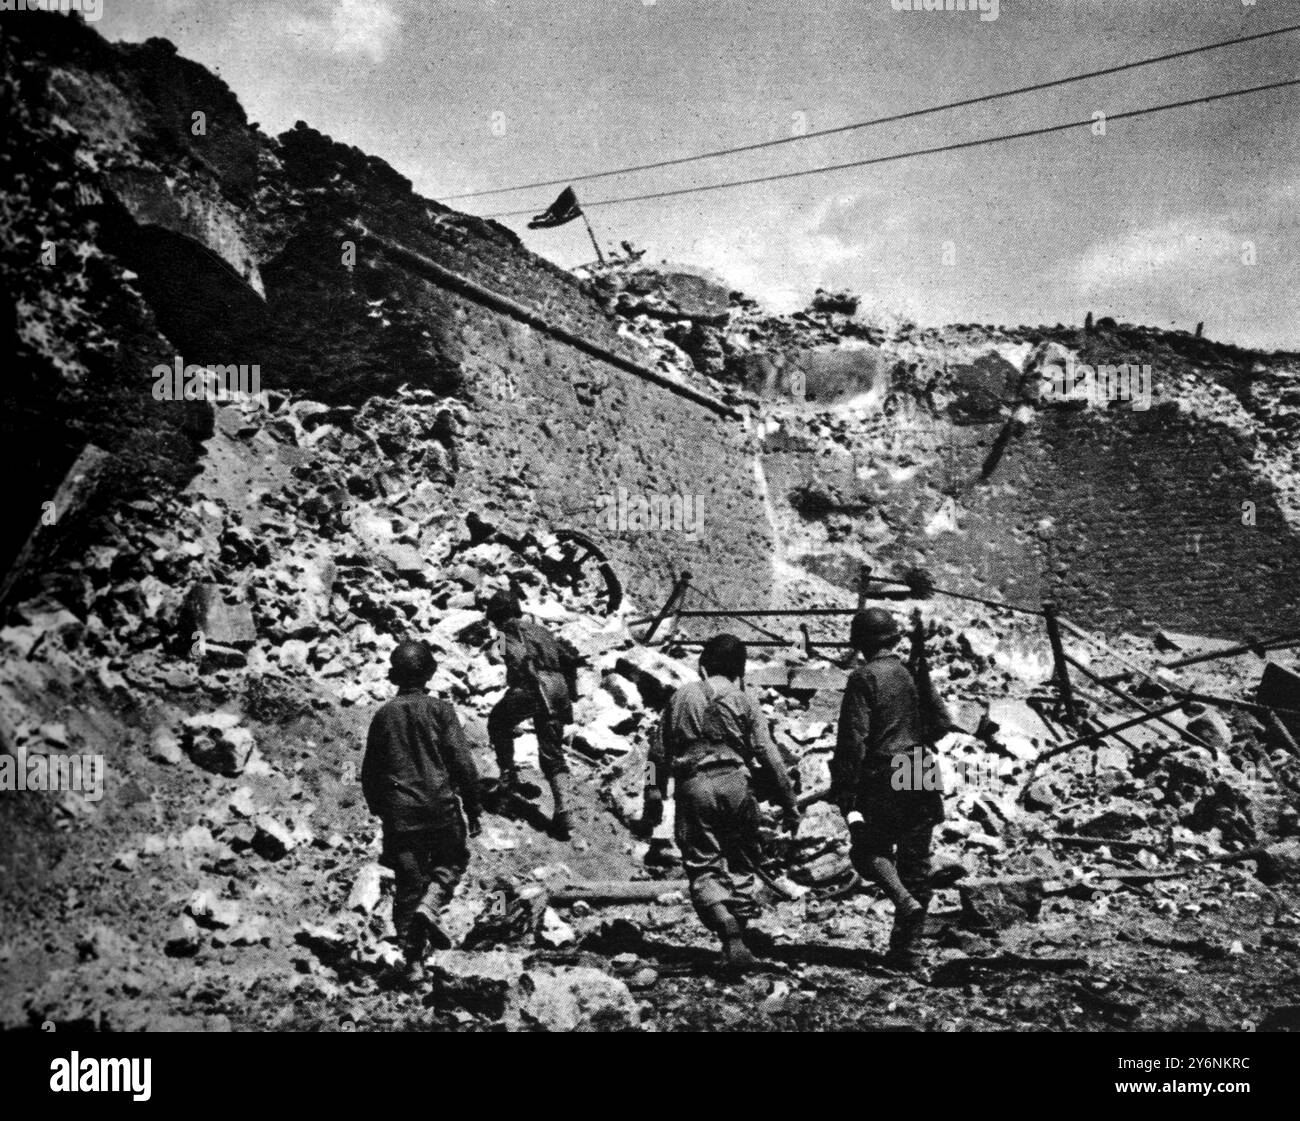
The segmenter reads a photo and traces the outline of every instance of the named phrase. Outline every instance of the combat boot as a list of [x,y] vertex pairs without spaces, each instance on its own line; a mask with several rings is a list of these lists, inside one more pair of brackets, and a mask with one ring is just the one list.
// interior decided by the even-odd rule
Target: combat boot
[[497,791],[500,797],[505,798],[515,797],[519,795],[519,782],[518,771],[515,766],[501,766],[497,786]]
[[741,938],[746,948],[753,954],[759,957],[771,957],[776,949],[776,940],[770,933],[750,926],[745,920],[739,920],[741,931]]
[[413,918],[403,943],[404,964],[400,980],[408,987],[415,988],[423,985],[427,978],[424,959],[428,949],[427,933],[418,917]]
[[568,776],[564,771],[548,777],[553,799],[553,812],[551,826],[553,836],[560,841],[570,841],[572,834],[572,821],[568,807],[570,788]]
[[896,908],[894,922],[890,938],[889,950],[885,960],[887,965],[907,971],[915,971],[922,963],[922,957],[919,951],[919,943],[928,911],[929,897],[922,897],[913,899],[913,906]]
[[745,944],[743,928],[725,904],[714,904],[706,910],[705,923],[717,933],[722,943],[723,968],[732,973],[740,973],[756,967],[758,962],[750,948]]

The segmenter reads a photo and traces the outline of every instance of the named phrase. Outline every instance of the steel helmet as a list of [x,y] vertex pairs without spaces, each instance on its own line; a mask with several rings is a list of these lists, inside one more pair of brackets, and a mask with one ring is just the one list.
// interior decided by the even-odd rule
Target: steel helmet
[[424,683],[433,675],[436,669],[436,661],[430,647],[423,641],[407,640],[398,644],[390,656],[390,678],[396,681]]
[[860,650],[866,647],[877,647],[887,645],[897,640],[901,635],[901,629],[893,615],[885,609],[872,607],[858,612],[853,617],[850,633],[850,642],[854,649]]

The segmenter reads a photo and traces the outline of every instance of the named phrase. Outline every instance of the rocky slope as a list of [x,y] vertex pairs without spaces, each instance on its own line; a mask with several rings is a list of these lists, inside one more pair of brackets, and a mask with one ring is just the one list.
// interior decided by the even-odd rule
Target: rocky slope
[[[670,822],[649,839],[636,831],[645,752],[658,704],[691,673],[690,659],[639,645],[635,601],[602,616],[600,582],[567,587],[541,559],[546,545],[486,539],[429,484],[404,482],[393,465],[436,451],[438,418],[458,402],[410,391],[351,411],[292,397],[218,411],[199,474],[184,493],[123,508],[58,587],[20,604],[4,631],[0,705],[7,744],[28,753],[103,753],[104,797],[5,795],[5,1023],[66,1027],[509,1027],[521,1029],[896,1025],[1133,1024],[1146,993],[1166,1025],[1230,1015],[1260,1023],[1278,1001],[1300,918],[1284,879],[1295,830],[1296,760],[1269,742],[1261,725],[1192,709],[1173,718],[1189,735],[1154,725],[1035,767],[1037,753],[1069,735],[1045,700],[1046,649],[1036,627],[962,602],[924,601],[936,676],[968,729],[945,742],[950,814],[940,847],[984,879],[1020,875],[1021,883],[946,893],[933,932],[938,980],[929,988],[874,965],[890,917],[873,891],[853,890],[839,815],[815,802],[792,845],[772,847],[773,871],[791,894],[764,921],[778,944],[770,970],[750,982],[727,982],[675,879]],[[580,789],[576,841],[564,846],[545,834],[545,805],[522,815],[489,814],[449,922],[470,949],[439,956],[430,991],[414,995],[393,987],[389,883],[356,780],[367,715],[390,691],[383,679],[387,652],[407,633],[428,638],[442,660],[433,688],[457,702],[486,777],[494,773],[482,722],[504,683],[477,603],[513,578],[532,612],[575,642],[588,660],[570,749]],[[790,648],[750,670],[804,795],[823,790],[842,669]],[[664,879],[658,901],[610,909],[547,900],[573,882]],[[1229,670],[1182,671],[1183,683],[1222,690],[1247,687],[1260,661]],[[1160,972],[1173,966],[1215,979],[1233,995],[1189,987],[1174,1001]],[[1213,861],[1271,844],[1273,855],[1239,864]],[[812,582],[800,592],[806,602],[843,602]],[[1087,707],[1099,722],[1119,720],[1100,699]],[[1164,880],[1162,871],[1199,862],[1205,870]],[[531,768],[536,745],[523,736],[520,759]],[[1151,661],[1155,650],[1134,640],[1129,654]],[[1077,650],[1097,671],[1116,666]]]
[[[1250,699],[1265,672],[1291,688],[1285,647],[1151,674],[1136,671],[1224,641],[1297,629],[1297,360],[1128,326],[929,330],[860,321],[850,296],[821,292],[805,314],[776,318],[688,269],[645,270],[632,252],[592,275],[570,276],[525,252],[509,232],[422,200],[387,166],[302,126],[272,141],[250,124],[225,85],[160,42],[112,47],[81,25],[30,19],[0,37],[12,127],[1,135],[0,258],[18,372],[6,383],[5,448],[15,489],[7,556],[39,525],[0,626],[0,737],[8,757],[102,756],[103,794],[0,791],[2,1021],[5,1027],[639,1029],[1287,1026],[1295,1004],[1297,759],[1281,733],[1252,714],[1185,703],[1166,718],[1040,761],[1039,754],[1135,711],[1103,686],[1077,680],[1082,720],[1071,729],[1056,706],[1042,621],[1017,609],[1054,596],[1068,617],[1103,630],[1109,650],[1071,630],[1069,653],[1145,705],[1170,705],[1173,688]],[[811,620],[807,650],[793,620],[728,623],[756,645],[750,674],[809,809],[795,842],[772,841],[774,958],[753,981],[728,981],[681,893],[668,822],[649,838],[637,829],[647,738],[710,624],[686,618],[641,642],[677,572],[696,575],[687,606],[852,606],[862,564],[889,575],[923,565],[944,590],[1006,600],[1004,608],[947,595],[891,603],[923,611],[936,676],[963,725],[943,746],[949,793],[941,850],[971,867],[972,884],[943,896],[931,927],[932,977],[904,979],[879,967],[889,908],[851,878],[840,819],[814,796],[824,788],[841,683],[843,620]],[[549,838],[545,805],[488,816],[449,922],[465,948],[439,957],[430,989],[413,994],[391,984],[390,884],[356,780],[368,716],[387,695],[386,656],[408,634],[430,640],[442,661],[431,687],[457,704],[488,780],[495,774],[482,725],[504,682],[478,604],[510,583],[587,658],[570,750],[579,789],[574,843]],[[363,249],[350,268],[342,256],[359,223],[547,315],[587,341],[735,408],[733,420]],[[260,363],[264,402],[154,401],[151,369],[175,358]],[[1043,368],[1072,359],[1152,365],[1151,409],[1056,401]],[[612,527],[593,507],[620,487],[639,494],[704,494],[704,534]],[[88,442],[110,452],[110,472],[86,509],[40,516],[72,459]],[[570,889],[600,881],[643,881],[648,899],[612,908]],[[204,139],[190,131],[195,110],[213,126]]]

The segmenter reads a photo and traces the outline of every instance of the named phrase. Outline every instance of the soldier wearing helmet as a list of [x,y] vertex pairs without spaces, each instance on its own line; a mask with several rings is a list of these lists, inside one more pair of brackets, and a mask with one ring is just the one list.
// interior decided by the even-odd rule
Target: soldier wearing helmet
[[394,923],[413,983],[423,978],[423,959],[429,948],[447,948],[451,944],[439,921],[440,910],[447,904],[468,863],[467,832],[476,836],[479,826],[479,778],[454,709],[449,703],[425,692],[437,666],[430,646],[420,641],[403,641],[392,651],[389,678],[398,688],[398,695],[381,707],[372,719],[360,778],[367,805],[383,824],[383,860],[395,873]]
[[657,820],[670,779],[674,783],[676,838],[689,882],[690,897],[700,920],[721,939],[724,962],[730,969],[743,970],[755,965],[753,950],[761,938],[748,924],[759,914],[758,882],[762,877],[759,809],[750,775],[765,773],[784,812],[784,827],[792,833],[797,829],[799,814],[790,779],[759,704],[742,688],[748,650],[742,640],[725,632],[709,638],[700,655],[700,680],[677,688],[663,716],[658,740],[651,750],[649,780],[646,787],[646,819]]
[[488,734],[498,762],[502,792],[510,796],[521,796],[523,789],[514,760],[514,739],[518,725],[531,718],[539,747],[539,765],[551,789],[553,803],[552,832],[559,840],[571,839],[569,768],[562,749],[565,726],[573,722],[573,700],[577,693],[576,676],[580,658],[574,646],[537,623],[523,618],[517,597],[509,591],[498,591],[484,605],[488,621],[500,635],[507,674],[507,690],[488,715]]
[[[849,640],[862,659],[850,675],[843,698],[833,759],[831,796],[846,816],[852,838],[851,859],[859,874],[880,884],[896,907],[889,954],[890,963],[909,969],[919,964],[917,946],[935,882],[931,864],[931,838],[934,827],[943,819],[942,787],[932,745],[923,732],[921,704],[934,706],[935,725],[943,732],[953,726],[940,700],[933,692],[921,699],[914,676],[893,650],[902,633],[893,616],[887,610],[872,608],[857,612],[852,621]],[[912,781],[917,774],[927,776],[924,782]]]

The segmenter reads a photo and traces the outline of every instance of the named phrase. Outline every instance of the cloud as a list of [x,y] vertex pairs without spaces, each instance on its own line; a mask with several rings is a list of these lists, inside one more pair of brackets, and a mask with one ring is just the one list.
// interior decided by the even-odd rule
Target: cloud
[[382,61],[399,28],[400,19],[385,0],[338,0],[331,15],[330,26],[336,37],[333,47],[335,53],[367,55],[374,63]]
[[1214,220],[1180,218],[1113,238],[1093,247],[1073,264],[1074,286],[1085,296],[1100,296],[1119,288],[1128,289],[1136,286],[1163,285],[1181,276],[1194,275],[1201,277],[1226,274],[1240,266],[1246,243],[1222,223]]
[[331,2],[313,4],[285,21],[283,31],[298,45],[339,55],[368,58],[373,64],[383,62],[400,28],[400,18],[392,8],[390,0],[334,0]]
[[839,287],[843,273],[866,256],[868,248],[866,237],[854,227],[852,219],[859,195],[828,196],[806,217],[792,220],[787,212],[765,214],[743,226],[729,226],[719,233],[710,233],[696,242],[694,259],[726,277],[730,283],[775,311],[788,312],[805,307],[816,287]]

